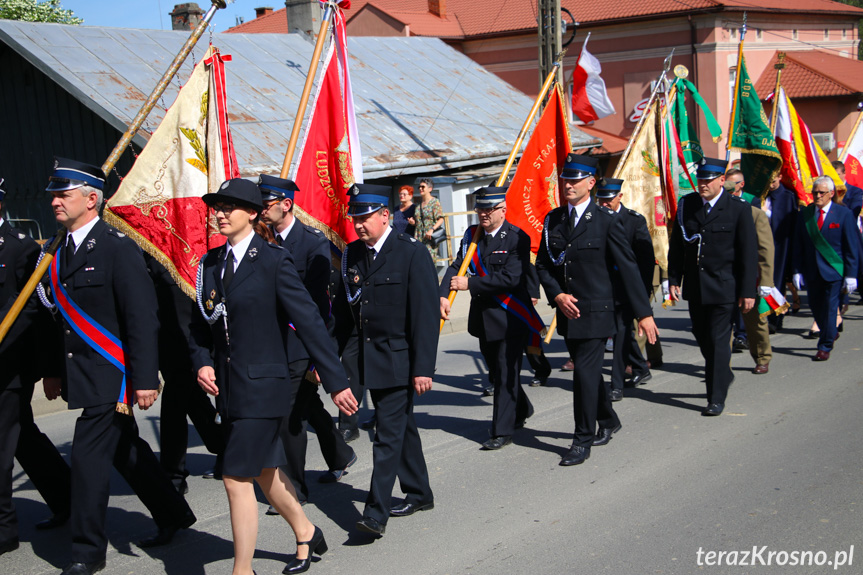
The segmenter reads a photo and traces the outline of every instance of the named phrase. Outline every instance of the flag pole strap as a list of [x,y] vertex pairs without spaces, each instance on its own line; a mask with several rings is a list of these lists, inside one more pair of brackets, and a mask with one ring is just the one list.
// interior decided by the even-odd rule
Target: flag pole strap
[[306,110],[322,52],[325,40],[330,27],[331,20],[335,12],[335,4],[328,1],[317,38],[309,69],[299,104],[282,167],[280,177],[284,179],[288,177],[290,168],[297,145]]
[[176,56],[156,86],[102,166],[102,171],[107,175],[113,168],[162,95],[177,72],[203,34],[218,9],[226,8],[226,0],[212,0],[211,6]]
[[[178,70],[198,41],[218,9],[226,8],[226,0],[212,0],[211,7],[181,49],[123,135],[101,167],[106,176],[114,167],[122,154],[144,122]],[[49,267],[59,247],[66,238],[66,228],[61,228],[34,271],[21,291],[0,325],[0,342],[2,342]]]
[[[497,180],[495,187],[502,187],[517,155],[521,150],[522,143],[545,97],[553,84],[564,54],[562,51],[547,77],[525,121],[515,142],[501,174]],[[470,263],[477,248],[477,243],[482,227],[477,226],[459,270],[457,276],[465,276]],[[450,290],[448,297],[449,302],[452,306],[457,294],[457,290]],[[442,330],[446,320],[440,319],[440,330]]]
[[[614,173],[613,178],[617,179],[631,151],[633,145],[643,127],[646,113],[642,113],[636,126],[618,163]],[[671,68],[671,62],[674,52],[673,48],[671,52],[665,59],[663,65],[663,70],[652,92],[644,109],[645,111],[650,108],[658,93],[660,88],[664,83],[666,77]]]

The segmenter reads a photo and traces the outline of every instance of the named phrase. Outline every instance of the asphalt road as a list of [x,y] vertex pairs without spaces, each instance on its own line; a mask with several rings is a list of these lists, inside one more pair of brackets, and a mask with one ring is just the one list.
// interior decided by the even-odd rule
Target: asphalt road
[[[595,448],[586,464],[565,468],[557,465],[570,443],[573,428],[570,374],[555,370],[546,388],[525,388],[537,411],[511,445],[498,452],[478,451],[490,428],[491,401],[478,395],[485,371],[474,339],[462,332],[442,336],[434,390],[417,400],[416,411],[436,499],[436,509],[405,518],[391,518],[384,537],[376,541],[354,533],[372,472],[370,433],[352,443],[360,459],[340,484],[319,486],[315,481],[325,468],[312,433],[308,467],[312,495],[307,514],[325,533],[331,550],[312,566],[311,573],[437,574],[566,573],[652,574],[863,573],[863,518],[860,497],[863,472],[860,414],[863,410],[863,372],[859,362],[863,307],[852,305],[843,334],[829,362],[811,362],[816,342],[802,338],[812,320],[806,310],[785,320],[786,330],[773,338],[774,358],[768,375],[751,375],[752,361],[748,354],[733,355],[734,382],[722,417],[701,418],[704,401],[703,363],[689,331],[685,307],[656,311],[664,343],[665,364],[645,387],[625,390],[625,400],[615,404],[624,426],[607,447]],[[166,548],[145,551],[130,543],[154,532],[154,524],[123,480],[115,473],[108,516],[109,544],[107,573],[194,575],[231,573],[232,546],[227,502],[221,483],[199,477],[213,462],[195,436],[188,463],[191,471],[189,501],[199,520]],[[37,533],[32,526],[49,512],[19,467],[16,471],[15,501],[21,522],[21,549],[0,557],[0,572],[11,574],[57,573],[69,557],[69,528]],[[265,516],[262,502],[255,568],[258,574],[279,573],[295,549],[292,534],[283,519]],[[68,457],[75,412],[59,412],[38,417],[39,425]],[[155,412],[136,413],[143,434],[154,446],[159,444]],[[556,339],[546,350],[556,368],[564,361],[563,341]],[[712,553],[724,553],[721,567]]]

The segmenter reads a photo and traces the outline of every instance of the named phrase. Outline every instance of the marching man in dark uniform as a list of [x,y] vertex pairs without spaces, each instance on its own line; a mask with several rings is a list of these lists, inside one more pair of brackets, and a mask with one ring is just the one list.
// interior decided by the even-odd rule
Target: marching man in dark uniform
[[[359,239],[349,244],[344,252],[342,267],[345,293],[335,301],[340,308],[336,315],[353,314],[359,337],[359,368],[363,386],[369,390],[374,404],[377,423],[373,446],[373,470],[370,488],[362,518],[357,524],[357,530],[383,536],[389,516],[408,516],[415,512],[433,508],[434,502],[418,429],[413,414],[414,394],[421,395],[431,389],[437,353],[439,308],[437,277],[428,250],[412,237],[396,232],[389,226],[388,187],[356,183],[349,191],[349,213]],[[403,503],[391,506],[392,491],[397,477],[406,496]]]
[[602,363],[606,340],[615,333],[613,284],[611,277],[615,266],[620,273],[627,298],[638,321],[639,331],[646,332],[649,342],[654,342],[658,333],[632,248],[627,242],[622,220],[615,212],[591,202],[590,193],[596,183],[597,159],[588,156],[569,154],[560,176],[560,187],[568,203],[551,211],[546,217],[542,241],[537,256],[537,269],[543,286],[551,304],[557,308],[558,328],[574,361],[573,378],[575,429],[572,446],[559,465],[568,466],[583,463],[590,455],[591,446],[606,445],[621,426],[603,382]]
[[821,176],[814,181],[812,190],[814,201],[799,212],[795,237],[793,268],[793,282],[798,291],[805,285],[808,291],[808,299],[814,318],[821,330],[814,361],[825,361],[829,359],[835,341],[838,337],[836,322],[840,296],[843,289],[849,294],[857,289],[857,271],[859,260],[859,238],[853,213],[843,205],[834,203],[835,185],[831,177]]
[[256,480],[268,499],[290,525],[297,539],[297,553],[283,573],[299,573],[309,570],[312,554],[322,555],[328,548],[322,532],[306,518],[292,484],[278,467],[286,463],[280,432],[282,421],[291,412],[292,387],[290,383],[288,333],[294,328],[320,374],[322,383],[339,409],[351,413],[357,408],[335,348],[317,308],[298,275],[290,253],[256,235],[253,227],[263,209],[260,190],[255,183],[237,177],[222,184],[217,193],[209,193],[202,198],[215,212],[221,234],[227,237],[226,245],[210,250],[200,263],[196,290],[199,310],[192,325],[190,343],[200,387],[215,397],[227,439],[223,461],[223,480],[229,503],[234,544],[234,573],[251,573],[258,528],[258,513],[254,487]]
[[[628,301],[622,277],[618,270],[614,270],[612,275],[615,303],[615,332],[611,382],[611,401],[620,401],[623,397],[624,378],[627,360],[632,364],[632,386],[642,385],[652,377],[633,332],[633,321],[636,317]],[[596,200],[598,204],[617,213],[622,220],[627,243],[632,247],[648,301],[653,290],[653,279],[655,264],[655,256],[652,242],[645,218],[639,212],[627,208],[622,203],[622,188],[623,180],[607,178],[600,181],[596,189]]]
[[[138,543],[143,547],[167,544],[178,530],[191,526],[197,519],[163,471],[148,444],[140,438],[131,406],[148,409],[159,395],[156,298],[140,249],[132,240],[103,222],[97,215],[103,200],[104,175],[99,167],[58,158],[47,189],[53,196],[52,205],[57,221],[66,228],[67,238],[52,262],[49,273],[51,293],[61,331],[57,361],[48,368],[55,377],[45,378],[46,394],[50,400],[60,395],[60,382],[70,409],[84,408],[75,425],[72,452],[72,504],[71,508],[72,560],[62,575],[92,574],[104,568],[107,540],[104,524],[109,495],[110,470],[112,462],[152,514],[160,530],[156,536]],[[49,304],[44,289],[39,294]]]
[[[38,304],[26,307],[0,346],[0,448],[0,555],[17,549],[19,544],[17,520],[12,500],[13,458],[17,459],[52,511],[54,516],[37,524],[37,529],[47,529],[60,526],[68,520],[70,505],[70,470],[54,445],[39,429],[34,422],[31,403],[35,382],[39,379],[40,347],[37,331],[46,312]],[[39,249],[37,243],[23,232],[13,229],[3,217],[2,206],[6,192],[0,188],[0,318],[5,318],[19,293],[35,270]]]
[[693,193],[681,199],[669,244],[668,271],[671,300],[679,301],[682,297],[688,301],[693,333],[705,360],[707,406],[701,413],[705,416],[719,416],[723,411],[728,389],[733,379],[731,368],[731,325],[733,306],[738,305],[744,314],[754,306],[757,289],[757,238],[750,205],[744,200],[724,191],[726,160],[703,158],[697,172],[698,195]]
[[[292,391],[292,411],[282,425],[281,435],[287,461],[285,471],[296,487],[299,499],[304,503],[310,494],[305,479],[305,464],[308,441],[306,423],[310,423],[315,430],[329,472],[321,477],[321,482],[334,482],[340,480],[346,469],[356,461],[356,454],[346,443],[320,399],[317,384],[308,379],[310,365],[309,354],[293,329],[288,334],[288,352]],[[332,321],[329,296],[330,258],[329,242],[322,232],[297,220],[293,213],[294,193],[299,190],[293,181],[260,174],[258,185],[261,191],[264,208],[260,219],[272,228],[276,242],[291,253],[297,271],[325,324],[332,330]],[[274,509],[269,514],[277,513]]]
[[511,443],[514,430],[524,426],[525,419],[532,413],[533,409],[520,383],[523,349],[527,342],[531,321],[536,329],[535,339],[539,340],[542,323],[530,302],[527,286],[530,261],[530,238],[519,228],[506,221],[506,187],[484,187],[474,192],[476,210],[482,230],[470,269],[471,277],[457,276],[474,233],[475,226],[469,227],[462,241],[459,256],[446,271],[440,285],[440,311],[442,319],[448,319],[450,308],[448,297],[450,290],[471,292],[471,300],[468,324],[468,332],[479,339],[480,350],[488,365],[490,379],[494,385],[494,401],[491,437],[482,444],[484,450],[497,450]]

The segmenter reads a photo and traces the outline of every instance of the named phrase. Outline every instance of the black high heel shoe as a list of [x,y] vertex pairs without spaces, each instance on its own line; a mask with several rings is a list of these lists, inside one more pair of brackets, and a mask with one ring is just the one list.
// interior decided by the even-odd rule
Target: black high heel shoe
[[282,574],[294,574],[307,572],[310,566],[312,555],[316,554],[320,557],[328,551],[328,547],[323,534],[319,527],[315,526],[315,531],[310,541],[302,542],[297,541],[297,546],[304,545],[309,545],[309,552],[307,558],[303,559],[294,558],[283,570]]

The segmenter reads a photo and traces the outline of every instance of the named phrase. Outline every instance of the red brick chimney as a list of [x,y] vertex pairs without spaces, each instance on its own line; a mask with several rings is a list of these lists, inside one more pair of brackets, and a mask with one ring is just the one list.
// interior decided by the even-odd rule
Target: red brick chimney
[[272,7],[258,7],[260,8],[255,8],[256,18],[256,19],[270,14],[274,11]]
[[441,18],[446,18],[446,0],[428,0],[429,11],[435,15]]
[[175,5],[174,10],[170,13],[173,30],[190,30],[195,29],[202,19],[204,13],[197,3],[192,2]]

